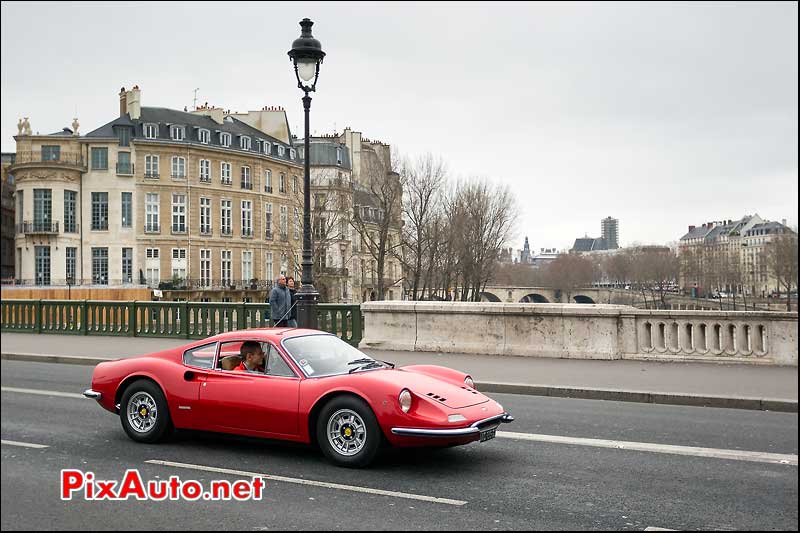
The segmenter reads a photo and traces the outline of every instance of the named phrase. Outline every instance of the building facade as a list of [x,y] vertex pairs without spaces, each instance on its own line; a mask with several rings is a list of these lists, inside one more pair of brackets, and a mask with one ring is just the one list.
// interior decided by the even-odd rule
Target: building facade
[[0,182],[0,205],[2,209],[0,229],[0,278],[5,282],[9,282],[14,279],[15,256],[15,206],[14,202],[15,180],[14,175],[8,172],[9,167],[14,164],[16,153],[2,153],[2,178]]
[[[141,89],[121,90],[119,117],[81,137],[76,124],[52,135],[35,136],[20,128],[15,162],[9,169],[15,175],[17,216],[15,277],[18,283],[41,285],[146,285],[154,287],[167,283],[175,288],[239,288],[269,285],[279,273],[292,274],[298,271],[299,261],[293,252],[302,238],[300,214],[302,163],[287,133],[280,139],[221,109],[205,106],[190,112],[141,105]],[[265,109],[252,114],[271,116],[273,125],[285,112]]]

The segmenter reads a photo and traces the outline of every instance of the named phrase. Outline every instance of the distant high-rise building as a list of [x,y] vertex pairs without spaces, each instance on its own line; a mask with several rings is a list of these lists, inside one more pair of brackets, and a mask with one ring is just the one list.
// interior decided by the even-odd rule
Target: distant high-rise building
[[601,236],[605,242],[607,250],[619,248],[619,220],[609,216],[601,221]]

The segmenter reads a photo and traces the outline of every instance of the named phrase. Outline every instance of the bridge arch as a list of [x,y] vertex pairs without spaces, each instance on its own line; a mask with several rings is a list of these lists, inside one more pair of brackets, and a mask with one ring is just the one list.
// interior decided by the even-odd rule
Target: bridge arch
[[583,295],[577,295],[573,298],[576,303],[583,304],[594,304],[596,303],[591,297]]
[[480,298],[482,302],[502,302],[502,301],[499,297],[494,294],[490,292],[481,292],[480,294]]
[[548,299],[544,296],[540,294],[536,293],[532,293],[527,295],[526,295],[519,300],[520,303],[550,303]]

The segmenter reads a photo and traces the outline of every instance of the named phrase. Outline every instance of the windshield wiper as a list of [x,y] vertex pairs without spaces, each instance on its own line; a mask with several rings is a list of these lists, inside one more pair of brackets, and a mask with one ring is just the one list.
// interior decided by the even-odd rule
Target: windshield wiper
[[351,374],[359,370],[364,370],[372,368],[376,368],[384,366],[384,362],[372,360],[370,362],[364,365],[350,369],[348,374]]
[[371,363],[375,361],[374,359],[370,358],[360,358],[362,359],[358,359],[348,362],[346,365]]

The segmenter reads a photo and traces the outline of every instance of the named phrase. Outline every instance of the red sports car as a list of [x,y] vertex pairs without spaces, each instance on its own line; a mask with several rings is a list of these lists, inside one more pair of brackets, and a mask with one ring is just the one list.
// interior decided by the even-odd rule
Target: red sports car
[[266,328],[224,333],[180,347],[133,358],[100,363],[94,370],[91,387],[83,395],[97,400],[104,409],[119,414],[124,431],[135,441],[151,443],[163,439],[172,428],[211,431],[318,444],[326,456],[338,465],[360,467],[371,463],[383,441],[399,447],[422,446],[451,446],[492,439],[499,424],[514,421],[499,403],[476,391],[471,376],[440,366],[418,365],[395,368],[393,364],[375,360],[330,333],[304,329]]

